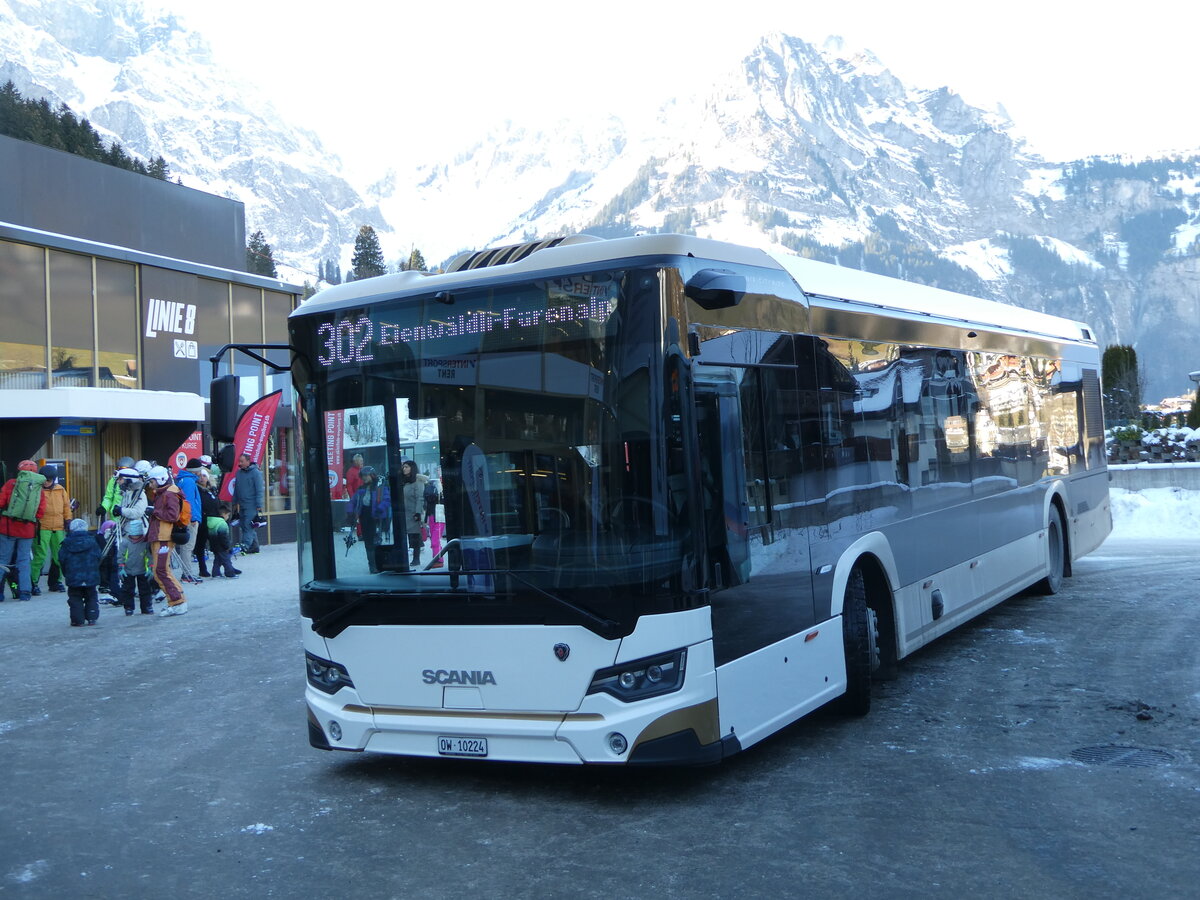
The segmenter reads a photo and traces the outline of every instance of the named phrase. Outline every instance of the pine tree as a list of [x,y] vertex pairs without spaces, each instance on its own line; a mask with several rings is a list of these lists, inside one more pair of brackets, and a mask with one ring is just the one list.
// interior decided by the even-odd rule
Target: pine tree
[[168,181],[170,176],[170,171],[169,166],[164,157],[160,155],[153,160],[148,169],[149,176],[159,180]]
[[319,262],[319,276],[321,280],[330,285],[340,284],[341,280],[340,267],[335,265],[334,259],[324,259]]
[[1196,393],[1186,419],[1186,425],[1191,428],[1196,429],[1200,429],[1200,386],[1198,386]]
[[1140,422],[1141,416],[1143,378],[1138,363],[1136,349],[1127,345],[1110,345],[1105,350],[1102,357],[1103,404],[1106,423],[1110,426]]
[[16,132],[22,107],[21,102],[22,98],[13,81],[9,79],[0,88],[0,134],[16,137]]
[[354,280],[375,277],[386,273],[386,265],[381,247],[375,230],[370,225],[364,225],[359,230],[355,243],[352,261]]
[[400,271],[417,271],[422,272],[427,271],[426,262],[420,250],[414,247],[411,252],[407,260],[402,261],[400,265]]
[[119,142],[114,141],[110,146],[105,156],[104,161],[113,166],[125,169],[129,169],[131,160],[128,154]]
[[246,249],[247,271],[251,273],[272,277],[278,277],[271,246],[267,243],[262,231],[258,230],[251,235]]

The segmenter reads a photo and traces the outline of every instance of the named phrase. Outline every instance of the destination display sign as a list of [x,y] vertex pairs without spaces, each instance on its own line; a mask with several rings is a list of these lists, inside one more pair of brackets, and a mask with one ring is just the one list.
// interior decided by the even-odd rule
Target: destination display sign
[[598,336],[616,309],[621,280],[617,272],[544,281],[522,287],[485,292],[466,292],[460,297],[380,304],[374,307],[342,311],[313,323],[315,362],[326,369],[350,365],[375,365],[407,357],[457,357],[482,351],[532,350],[548,342]]

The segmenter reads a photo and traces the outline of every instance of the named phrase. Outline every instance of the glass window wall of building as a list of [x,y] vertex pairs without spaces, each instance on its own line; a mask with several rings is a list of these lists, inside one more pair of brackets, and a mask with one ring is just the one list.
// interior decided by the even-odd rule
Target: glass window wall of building
[[46,388],[47,354],[46,263],[44,249],[30,245],[0,240],[0,307],[4,312],[4,326],[0,331],[0,388],[21,389]]
[[97,258],[95,264],[98,387],[135,389],[141,387],[138,360],[138,296],[137,271],[135,265]]
[[95,356],[95,328],[92,275],[92,258],[50,249],[48,256],[50,314],[51,362],[54,386],[71,387],[87,387],[95,385],[93,367]]

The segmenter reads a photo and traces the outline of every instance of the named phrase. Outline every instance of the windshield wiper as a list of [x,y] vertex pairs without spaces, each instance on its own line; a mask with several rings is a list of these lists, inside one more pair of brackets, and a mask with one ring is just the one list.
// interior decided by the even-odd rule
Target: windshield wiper
[[591,622],[604,631],[611,631],[618,624],[554,594],[519,576],[512,570],[493,573],[497,574],[504,574],[537,592],[547,598]]
[[324,636],[322,629],[326,626],[332,624],[347,615],[354,609],[366,602],[370,595],[363,593],[353,599],[329,612],[312,623],[311,630]]

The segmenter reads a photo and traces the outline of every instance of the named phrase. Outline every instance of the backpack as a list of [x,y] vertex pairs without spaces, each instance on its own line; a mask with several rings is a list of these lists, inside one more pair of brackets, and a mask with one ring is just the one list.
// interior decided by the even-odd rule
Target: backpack
[[183,491],[178,489],[181,496],[181,500],[180,513],[178,519],[172,524],[176,527],[186,527],[190,525],[192,521],[191,514],[191,505]]
[[46,478],[37,472],[19,471],[8,504],[4,511],[4,515],[15,520],[25,522],[36,522],[38,509],[41,501],[42,491]]

